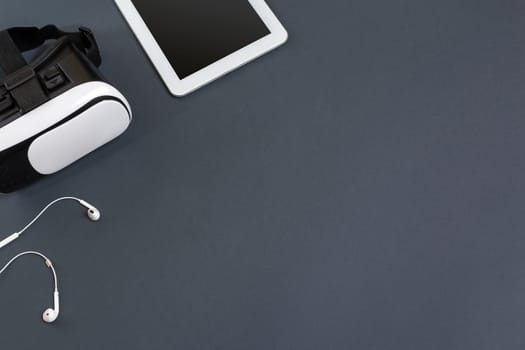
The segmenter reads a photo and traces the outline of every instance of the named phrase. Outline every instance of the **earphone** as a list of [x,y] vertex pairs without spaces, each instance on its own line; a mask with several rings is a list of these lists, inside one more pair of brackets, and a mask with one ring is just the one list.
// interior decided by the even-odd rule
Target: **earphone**
[[0,271],[0,275],[13,263],[18,259],[24,256],[29,255],[35,255],[41,257],[44,261],[47,267],[51,269],[53,275],[54,281],[54,292],[53,294],[54,304],[53,308],[49,308],[44,311],[42,315],[43,321],[47,323],[53,323],[58,318],[60,309],[59,302],[58,280],[56,272],[51,260],[41,253],[34,251],[27,251],[19,254],[12,258]]
[[[44,311],[42,315],[43,322],[52,323],[58,318],[60,309],[59,302],[58,281],[56,272],[51,260],[41,253],[36,251],[27,251],[19,254],[12,258],[0,271],[0,275],[13,263],[20,258],[27,255],[36,255],[43,259],[47,267],[51,269],[54,280],[54,292],[53,294],[54,304],[53,308],[49,308]],[[89,203],[81,199],[74,197],[62,197],[54,200],[47,205],[21,230],[9,236],[0,242],[0,249],[17,239],[28,229],[52,206],[60,201],[71,200],[78,202],[79,204],[87,209],[87,216],[92,221],[98,221],[101,216],[100,211],[95,207]]]
[[77,201],[79,204],[87,209],[87,214],[88,218],[92,221],[96,221],[100,220],[101,214],[99,210],[95,207],[89,203],[81,199],[74,197],[61,197],[51,202],[43,208],[37,216],[27,224],[24,228],[19,231],[14,233],[6,238],[0,242],[0,249],[6,246],[12,242],[17,239],[39,219],[49,208],[60,201],[69,200]]

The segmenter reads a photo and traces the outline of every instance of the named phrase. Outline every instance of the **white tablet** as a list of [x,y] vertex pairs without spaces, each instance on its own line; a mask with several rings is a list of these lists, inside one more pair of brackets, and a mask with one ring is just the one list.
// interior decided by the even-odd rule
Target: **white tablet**
[[264,0],[115,0],[116,3],[171,93],[177,96],[183,96],[285,43],[288,36],[286,31]]

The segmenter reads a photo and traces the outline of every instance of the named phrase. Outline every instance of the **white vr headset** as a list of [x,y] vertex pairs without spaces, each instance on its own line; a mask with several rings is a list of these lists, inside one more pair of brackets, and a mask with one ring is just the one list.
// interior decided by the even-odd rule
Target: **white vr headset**
[[[131,109],[125,97],[116,89],[103,80],[97,68],[101,63],[98,47],[92,32],[86,28],[80,28],[79,32],[73,33],[62,32],[54,26],[48,26],[41,28],[13,28],[0,32],[0,67],[6,75],[6,80],[0,82],[0,192],[12,192],[29,184],[45,175],[49,175],[59,171],[122,134],[127,128],[131,120]],[[54,40],[53,44],[28,65],[21,53],[42,46],[47,40]]]

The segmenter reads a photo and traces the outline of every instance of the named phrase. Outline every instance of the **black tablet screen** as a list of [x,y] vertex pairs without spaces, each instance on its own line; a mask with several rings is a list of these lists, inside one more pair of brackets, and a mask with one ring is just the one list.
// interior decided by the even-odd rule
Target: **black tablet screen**
[[180,79],[188,76],[269,34],[269,30],[247,0],[131,0],[135,6],[173,67]]

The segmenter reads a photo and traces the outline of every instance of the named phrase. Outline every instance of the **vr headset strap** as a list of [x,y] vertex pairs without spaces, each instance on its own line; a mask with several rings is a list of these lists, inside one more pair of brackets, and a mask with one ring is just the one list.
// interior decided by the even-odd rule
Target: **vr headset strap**
[[58,40],[64,38],[68,40],[87,56],[94,65],[98,67],[101,63],[101,59],[98,47],[93,34],[88,28],[81,27],[78,32],[71,33],[62,31],[52,24],[39,29],[35,27],[17,27],[8,29],[0,32],[0,67],[7,75],[4,85],[18,104],[19,108],[24,112],[31,109],[41,101],[45,99],[45,94],[37,78],[33,69],[25,60],[22,53],[42,46],[48,40]]
[[[62,38],[66,38],[71,41],[74,45],[86,55],[95,66],[100,66],[101,60],[99,49],[92,31],[88,28],[84,27],[80,27],[78,32],[66,32],[62,31],[52,24],[41,28],[31,27],[15,27],[6,30],[18,48],[20,52],[23,52],[34,49],[43,45],[48,40],[58,40]],[[2,45],[1,40],[0,45]]]
[[0,31],[0,67],[7,75],[23,67],[27,64],[21,53],[8,31]]

